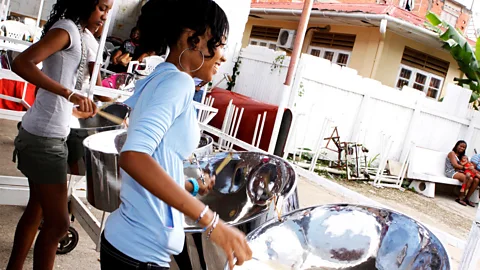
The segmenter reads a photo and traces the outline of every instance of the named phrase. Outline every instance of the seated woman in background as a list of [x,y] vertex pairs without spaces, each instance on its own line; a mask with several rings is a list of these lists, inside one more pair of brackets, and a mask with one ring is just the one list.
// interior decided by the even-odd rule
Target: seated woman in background
[[140,45],[140,38],[141,36],[140,31],[137,27],[133,27],[130,34],[130,39],[126,40],[118,50],[114,54],[112,57],[112,62],[108,69],[113,72],[118,73],[126,72],[130,61],[135,61],[142,62],[145,57],[150,56],[156,54],[152,51],[147,51],[143,49]]
[[[469,201],[469,199],[477,187],[479,183],[479,179],[475,176],[471,177],[470,174],[465,174],[466,167],[460,164],[460,161],[465,154],[467,146],[466,142],[460,139],[455,145],[451,152],[447,155],[445,163],[445,177],[451,178],[459,180],[463,184],[458,197],[455,201],[460,204],[465,206],[468,205],[474,207],[476,206],[473,203]],[[465,195],[465,191],[468,190],[466,197]]]

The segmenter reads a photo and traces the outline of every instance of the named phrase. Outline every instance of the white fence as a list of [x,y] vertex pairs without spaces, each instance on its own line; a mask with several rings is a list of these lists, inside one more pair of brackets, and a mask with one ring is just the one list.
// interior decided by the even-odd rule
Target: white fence
[[241,61],[239,70],[240,72],[236,80],[235,89],[234,91],[253,98],[260,101],[272,104],[279,104],[284,83],[288,67],[291,58],[286,56],[284,52],[275,52],[264,47],[256,46],[251,46],[246,49],[242,49],[239,60]]
[[[425,97],[424,93],[408,88],[400,90],[385,86],[374,80],[358,76],[355,70],[340,67],[327,60],[308,55],[302,55],[289,102],[289,106],[298,118],[291,133],[294,143],[290,143],[290,150],[292,146],[313,149],[319,137],[324,120],[329,117],[338,128],[341,141],[352,141],[362,143],[369,149],[371,158],[381,151],[381,139],[383,135],[391,136],[394,143],[388,158],[398,160],[405,155],[411,142],[423,147],[441,151],[447,151],[452,148],[457,140],[466,140],[468,144],[467,154],[472,155],[474,147],[480,151],[480,113],[467,108],[471,91],[452,84],[447,86],[446,95],[442,103]],[[262,47],[250,46],[241,53],[240,73],[234,91],[264,102],[278,104],[289,60],[286,56],[281,67],[274,67],[274,63],[278,61],[280,53]]]

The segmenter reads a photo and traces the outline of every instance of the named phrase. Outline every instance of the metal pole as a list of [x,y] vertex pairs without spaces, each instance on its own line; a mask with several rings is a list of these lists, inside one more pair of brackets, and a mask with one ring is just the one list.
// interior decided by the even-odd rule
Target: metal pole
[[8,18],[10,6],[11,0],[8,0],[6,6],[5,12],[5,16],[4,20],[7,20]]
[[[32,37],[32,43],[34,43],[36,38],[37,38],[37,33],[38,33],[37,29],[39,28],[44,4],[44,0],[41,0],[40,3],[39,11],[38,12],[36,24]],[[10,3],[10,0],[9,1]]]
[[281,123],[283,116],[284,111],[288,102],[288,98],[290,95],[291,90],[291,86],[295,73],[296,69],[298,65],[297,61],[299,58],[303,44],[310,16],[313,5],[313,0],[305,0],[303,9],[301,15],[297,30],[293,51],[291,57],[287,75],[284,85],[284,89],[282,92],[282,97],[278,109],[275,120],[275,122],[268,150],[269,153],[273,153],[277,142]]
[[[36,27],[38,28],[40,25],[41,17],[43,9],[44,4],[44,0],[41,0],[40,3],[40,5],[37,17]],[[34,37],[35,39],[35,35],[37,31],[36,30],[35,28],[35,32]]]
[[107,36],[109,31],[108,30],[110,26],[110,24],[113,19],[113,17],[114,11],[118,1],[114,1],[113,6],[111,10],[108,15],[107,19],[103,28],[102,34],[100,39],[100,43],[97,52],[97,56],[96,58],[94,67],[93,72],[91,75],[90,85],[88,93],[88,97],[92,99],[93,99],[94,93],[94,89],[96,86],[96,82],[99,75],[100,67],[102,66],[103,60],[103,53],[106,41]]

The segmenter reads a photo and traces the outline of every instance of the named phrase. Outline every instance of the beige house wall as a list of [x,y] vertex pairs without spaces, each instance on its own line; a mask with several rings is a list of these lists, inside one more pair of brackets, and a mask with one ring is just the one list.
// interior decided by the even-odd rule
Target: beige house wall
[[[359,75],[377,80],[388,86],[393,87],[395,86],[403,53],[405,46],[421,51],[450,62],[449,70],[445,79],[441,95],[443,97],[446,84],[452,82],[454,78],[462,75],[455,61],[448,52],[415,41],[401,36],[389,31],[386,33],[383,50],[379,50],[381,37],[378,27],[365,27],[346,25],[330,25],[330,32],[350,34],[355,34],[356,38],[348,67],[357,70]],[[253,25],[276,27],[288,29],[297,29],[298,22],[292,21],[285,21],[263,20],[250,17],[246,25],[242,43],[242,48],[248,46],[251,32]],[[302,48],[302,53],[306,53],[308,49],[314,31],[310,31],[305,38],[304,44]],[[325,27],[325,25],[311,24],[308,27]],[[376,72],[374,72],[375,60],[379,61]]]
[[404,49],[407,46],[414,49],[442,59],[450,63],[449,67],[440,96],[444,96],[447,83],[453,83],[454,77],[460,77],[463,76],[456,62],[447,51],[435,48],[412,40],[391,32],[387,32],[386,36],[384,49],[380,59],[380,62],[378,70],[373,79],[377,80],[388,86],[394,87],[396,83],[396,79],[398,75],[400,65]]

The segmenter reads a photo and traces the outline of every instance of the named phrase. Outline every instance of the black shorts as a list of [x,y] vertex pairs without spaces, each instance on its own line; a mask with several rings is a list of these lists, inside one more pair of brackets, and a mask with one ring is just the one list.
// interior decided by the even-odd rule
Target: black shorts
[[147,263],[141,262],[126,255],[114,247],[111,243],[107,241],[103,232],[101,238],[101,249],[100,253],[101,269],[104,270],[115,270],[119,269],[126,270],[168,270],[168,267],[161,267],[154,263]]
[[67,179],[67,166],[68,150],[66,142],[66,138],[54,138],[42,137],[31,134],[21,127],[20,126],[19,132],[14,142],[15,146],[13,161],[16,162],[17,157],[18,159],[17,167],[32,183],[45,184],[57,184],[66,183]]

